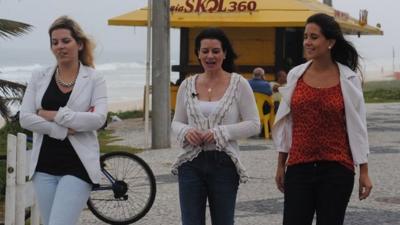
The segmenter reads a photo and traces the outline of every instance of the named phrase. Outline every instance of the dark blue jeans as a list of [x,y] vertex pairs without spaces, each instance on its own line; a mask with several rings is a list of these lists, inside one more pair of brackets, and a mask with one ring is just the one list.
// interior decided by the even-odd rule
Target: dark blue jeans
[[353,189],[354,181],[354,172],[342,165],[336,162],[328,162],[324,161],[290,166],[288,167],[285,175],[284,194],[284,214],[283,225],[311,225],[313,220],[315,212],[317,216],[317,225],[342,225],[344,220],[346,209]]
[[234,225],[234,215],[237,192],[239,184],[239,177],[234,164],[230,158],[226,153],[217,151],[202,151],[196,158],[181,165],[178,170],[180,203],[182,220],[182,225],[205,225],[205,219],[206,203],[208,198],[212,225]]

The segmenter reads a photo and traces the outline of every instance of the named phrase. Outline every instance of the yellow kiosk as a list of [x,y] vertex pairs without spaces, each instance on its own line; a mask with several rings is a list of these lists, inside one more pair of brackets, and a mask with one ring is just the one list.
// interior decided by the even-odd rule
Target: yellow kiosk
[[[170,25],[174,28],[180,28],[180,64],[172,66],[172,71],[180,72],[180,79],[184,79],[186,75],[202,71],[194,54],[194,39],[198,32],[205,27],[219,27],[223,29],[230,39],[239,57],[236,61],[238,72],[248,78],[254,68],[260,66],[266,71],[268,80],[274,80],[273,74],[278,69],[283,68],[287,70],[303,61],[302,47],[303,29],[306,19],[311,15],[318,12],[323,12],[334,16],[341,26],[346,34],[363,35],[373,34],[378,35],[384,34],[379,28],[368,25],[364,14],[361,19],[354,19],[344,12],[339,11],[316,0],[195,0],[170,0]],[[136,26],[147,26],[147,7],[112,18],[108,20],[109,25]]]
[[[172,71],[180,73],[178,84],[188,75],[201,72],[201,68],[194,53],[194,40],[199,31],[206,27],[218,27],[224,30],[231,41],[238,56],[236,62],[237,72],[249,79],[254,67],[261,67],[267,72],[266,80],[275,80],[274,73],[280,69],[288,70],[304,61],[302,47],[304,26],[307,18],[315,13],[322,12],[334,16],[342,28],[345,34],[362,35],[383,35],[379,27],[374,27],[367,24],[367,11],[360,11],[360,19],[354,19],[344,12],[339,11],[316,0],[184,0],[170,0],[170,26],[174,28],[180,28],[180,58],[179,65],[172,65]],[[108,20],[109,25],[136,26],[147,26],[147,7],[112,18]],[[171,108],[175,109],[177,86],[171,86]],[[265,127],[272,123],[273,113],[264,121]],[[266,138],[270,135],[265,132]]]

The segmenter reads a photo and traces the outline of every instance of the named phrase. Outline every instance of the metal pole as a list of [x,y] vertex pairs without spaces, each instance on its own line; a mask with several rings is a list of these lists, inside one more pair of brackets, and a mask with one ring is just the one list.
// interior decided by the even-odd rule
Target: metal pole
[[395,71],[395,49],[396,48],[392,47],[392,66],[393,74]]
[[170,31],[169,4],[169,0],[157,0],[152,3],[153,8],[152,13],[152,149],[166,148],[170,147],[170,123],[171,118],[170,113]]
[[323,0],[323,3],[327,5],[332,6],[332,0]]
[[145,100],[144,98],[145,104],[145,109],[144,107],[145,115],[145,125],[144,123],[145,133],[144,148],[147,149],[150,147],[149,144],[149,91],[150,75],[151,77],[150,71],[151,51],[151,24],[152,4],[152,0],[148,0],[148,13],[147,22],[148,20],[147,27],[147,41],[146,62],[146,73],[145,94]]

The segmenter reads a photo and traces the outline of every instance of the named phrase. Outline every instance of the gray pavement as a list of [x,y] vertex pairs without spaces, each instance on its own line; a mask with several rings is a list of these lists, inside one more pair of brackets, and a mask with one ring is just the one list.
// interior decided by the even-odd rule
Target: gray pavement
[[[400,225],[400,108],[400,104],[367,104],[367,116],[371,153],[369,157],[369,170],[374,186],[372,194],[367,200],[359,201],[357,197],[358,193],[358,181],[356,183],[347,212],[345,221],[345,225],[375,225],[379,224],[392,225]],[[238,195],[235,220],[235,224],[242,225],[275,225],[282,224],[283,195],[275,188],[274,177],[277,155],[270,140],[256,139],[248,139],[239,141],[241,148],[241,158],[250,175],[249,182],[240,185]],[[149,213],[141,220],[135,223],[139,225],[180,225],[180,219],[177,180],[170,172],[170,167],[179,151],[174,141],[172,147],[168,149],[154,150],[148,150],[139,154],[151,167],[156,176],[157,184],[157,193],[155,202]],[[108,127],[118,136],[123,139],[117,144],[121,144],[138,147],[142,147],[144,138],[143,129],[143,121],[137,119],[113,123]],[[92,215],[89,211],[85,209],[80,219],[80,225],[104,224]],[[211,224],[208,213],[207,215],[207,224]]]

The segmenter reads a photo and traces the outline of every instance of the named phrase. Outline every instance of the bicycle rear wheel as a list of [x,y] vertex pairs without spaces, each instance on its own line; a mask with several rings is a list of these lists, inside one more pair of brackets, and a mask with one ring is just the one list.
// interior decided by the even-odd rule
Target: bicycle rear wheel
[[125,152],[113,152],[102,155],[100,159],[102,166],[116,181],[112,189],[110,182],[103,173],[99,186],[94,188],[87,203],[88,207],[95,216],[106,223],[119,225],[130,224],[142,218],[150,209],[154,202],[156,191],[156,184],[154,175],[147,163],[137,156],[133,154]]

